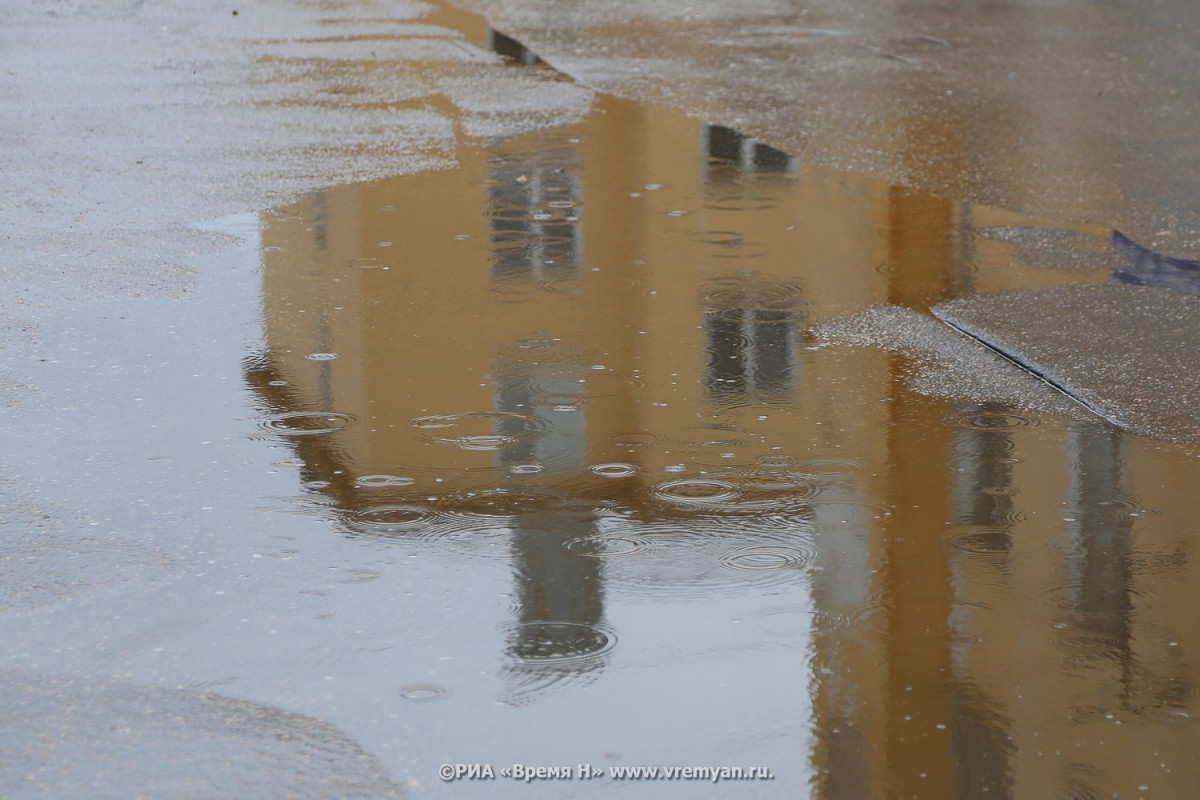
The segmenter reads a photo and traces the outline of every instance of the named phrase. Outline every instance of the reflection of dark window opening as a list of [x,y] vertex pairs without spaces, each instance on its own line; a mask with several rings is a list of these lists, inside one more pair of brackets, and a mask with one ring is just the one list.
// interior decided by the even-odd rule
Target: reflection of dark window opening
[[706,139],[706,154],[711,158],[737,162],[741,162],[742,146],[747,137],[737,132],[721,126],[709,125],[704,128]]
[[751,283],[723,292],[723,303],[705,309],[705,344],[709,359],[705,373],[705,388],[709,396],[717,402],[744,401],[778,402],[792,400],[799,383],[798,297],[776,297],[773,293],[764,298]]
[[493,280],[503,282],[558,280],[578,277],[581,270],[582,248],[582,224],[580,218],[581,187],[578,178],[578,154],[573,148],[559,147],[532,152],[522,157],[500,158],[489,163],[488,207]]
[[710,359],[706,375],[706,388],[710,394],[720,397],[743,397],[747,392],[746,374],[748,369],[741,339],[742,321],[717,315],[709,315],[705,322],[706,348]]
[[488,28],[487,43],[489,50],[496,53],[517,63],[530,65],[542,63],[541,59],[534,53],[518,41],[496,30]]
[[706,156],[706,182],[719,182],[732,179],[738,174],[787,174],[795,171],[795,160],[785,152],[757,141],[729,128],[717,125],[705,125],[702,129],[702,146]]
[[753,163],[756,172],[785,173],[791,171],[791,157],[785,152],[761,143],[753,143]]

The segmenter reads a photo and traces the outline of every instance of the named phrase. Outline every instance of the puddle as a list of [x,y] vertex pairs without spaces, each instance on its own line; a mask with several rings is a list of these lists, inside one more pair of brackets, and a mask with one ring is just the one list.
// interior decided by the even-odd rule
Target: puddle
[[[406,60],[458,59],[431,101],[471,143],[456,150],[457,168],[323,190],[239,224],[253,266],[199,272],[200,301],[139,301],[126,316],[64,320],[106,345],[88,350],[49,324],[37,377],[78,421],[71,434],[50,411],[17,448],[41,502],[86,509],[77,529],[41,529],[42,506],[11,507],[33,539],[14,550],[39,594],[75,594],[80,573],[106,590],[45,625],[18,621],[5,637],[49,674],[126,674],[132,685],[219,687],[251,710],[335,724],[418,797],[459,797],[465,788],[436,778],[439,764],[546,767],[591,764],[607,777],[522,787],[541,795],[697,797],[689,781],[615,784],[608,766],[765,767],[775,778],[736,790],[751,797],[1186,796],[1200,780],[1195,758],[1200,624],[1194,623],[1197,451],[1125,433],[930,315],[941,303],[1017,289],[1088,289],[1114,281],[1108,230],[1033,218],[802,163],[763,142],[662,109],[592,95],[550,72],[535,55],[474,19],[469,37],[443,32],[402,50],[380,33],[378,60],[313,70],[385,71]],[[513,119],[474,79],[464,54],[534,75]],[[844,31],[775,25],[752,35],[844,50]],[[379,111],[423,106],[399,92],[362,100]],[[1146,269],[1181,284],[1191,266],[1154,258]],[[168,591],[139,577],[128,559],[171,576]],[[471,784],[478,797],[513,796],[503,779]],[[70,569],[34,559],[50,543],[69,555]],[[904,53],[947,46],[934,36],[912,36]],[[462,13],[442,9],[424,22],[460,28]],[[351,34],[320,41],[332,53],[355,49]],[[135,353],[141,371],[109,353]]]
[[[813,332],[825,323],[876,306],[898,307],[881,328],[945,301],[1017,288],[1106,282],[1113,267],[1100,229],[1065,227],[806,165],[740,134],[655,108],[600,97],[586,122],[461,152],[459,169],[325,191],[262,217],[263,350],[247,360],[246,381],[279,421],[303,414],[355,423],[291,441],[337,505],[330,515],[347,535],[504,561],[511,568],[515,617],[503,631],[505,703],[527,709],[565,695],[601,698],[607,680],[625,688],[631,725],[653,684],[623,671],[623,659],[661,659],[629,611],[684,630],[705,619],[723,619],[747,601],[792,608],[804,622],[789,641],[731,639],[722,626],[704,630],[696,659],[733,682],[756,679],[727,647],[776,648],[794,655],[804,701],[794,700],[790,792],[832,797],[852,773],[876,792],[933,797],[1069,790],[1079,769],[1096,785],[1124,793],[1134,774],[1166,778],[1189,748],[1163,720],[1196,713],[1189,658],[1199,633],[1189,611],[1190,553],[1200,506],[1183,476],[1193,463],[1188,452],[1123,433],[1084,412],[1055,416],[1065,403],[1000,377],[1010,403],[919,394],[920,347],[890,353],[826,341]],[[1014,368],[980,348],[941,362],[949,377]],[[1122,724],[1070,712],[1090,704],[1126,710]],[[314,364],[303,353],[337,352],[339,358]],[[737,717],[744,730],[771,724]],[[411,486],[390,476],[420,475]]]

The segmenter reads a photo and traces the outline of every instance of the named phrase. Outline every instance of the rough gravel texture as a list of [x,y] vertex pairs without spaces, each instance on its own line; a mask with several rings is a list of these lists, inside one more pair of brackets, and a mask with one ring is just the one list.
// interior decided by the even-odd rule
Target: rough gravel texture
[[928,396],[960,398],[981,402],[997,402],[1025,409],[1079,418],[1092,418],[1092,414],[1068,396],[979,342],[920,312],[897,306],[877,305],[857,314],[830,320],[820,325],[814,332],[828,343],[881,348],[901,353],[911,358],[910,384],[913,389]]
[[1200,411],[1196,408],[1200,390],[1200,372],[1196,368],[1196,355],[1200,350],[1200,298],[1155,288],[1103,284],[1069,286],[1046,290],[1020,290],[993,296],[948,302],[932,309],[938,317],[998,350],[1059,387],[1114,424],[1148,436],[1188,444],[1200,444]]
[[470,136],[506,135],[578,119],[589,109],[592,93],[545,70],[516,69],[454,29],[438,23],[436,7],[411,0],[369,0],[352,4],[304,3],[270,0],[248,4],[79,0],[39,0],[0,7],[0,170],[7,195],[0,211],[0,306],[8,315],[33,319],[41,307],[147,292],[186,293],[190,286],[187,264],[194,256],[230,245],[230,239],[194,226],[205,220],[278,205],[314,188],[452,166],[457,143]]

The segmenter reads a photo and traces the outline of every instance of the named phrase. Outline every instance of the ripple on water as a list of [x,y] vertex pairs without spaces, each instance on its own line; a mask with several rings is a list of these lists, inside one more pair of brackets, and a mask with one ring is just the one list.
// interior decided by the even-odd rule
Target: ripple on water
[[1137,499],[1133,497],[1117,496],[1102,500],[1098,500],[1088,503],[1078,503],[1075,508],[1075,515],[1098,513],[1102,516],[1108,516],[1120,520],[1157,515],[1161,512],[1146,507]]
[[268,502],[258,508],[276,513],[282,512],[307,516],[328,517],[335,509],[337,505],[337,499],[325,493],[311,492],[300,496],[268,496],[262,499]]
[[712,198],[704,206],[709,209],[725,211],[761,211],[775,208],[778,204],[777,199],[769,196],[737,193],[733,194],[719,195]]
[[948,537],[950,545],[958,552],[966,556],[987,559],[1003,559],[1009,555],[1013,547],[1012,534],[1004,528],[996,528],[953,533]]
[[751,469],[731,470],[721,475],[726,479],[736,479],[743,487],[761,492],[784,493],[795,499],[808,501],[815,500],[827,492],[830,486],[826,479],[801,470],[767,468]]
[[752,274],[713,281],[710,288],[703,293],[702,302],[708,314],[729,321],[745,324],[760,324],[793,322],[799,318],[803,297],[802,289],[798,284],[761,278]]
[[698,477],[690,477],[663,481],[652,487],[652,494],[659,499],[673,504],[685,506],[699,506],[732,501],[738,496],[738,489],[734,482],[714,478]]
[[534,666],[582,667],[605,658],[616,648],[617,636],[606,624],[568,621],[532,621],[506,626],[509,641],[508,654],[518,664]]
[[543,434],[553,428],[549,421],[537,416],[510,412],[468,412],[457,414],[420,416],[411,421],[413,427],[426,432],[426,438],[432,441],[455,446],[465,450],[499,450]]
[[[535,540],[540,543],[555,543],[547,546],[566,546],[564,531],[560,520],[555,519],[553,515],[528,517],[479,514],[454,511],[447,513],[439,525],[425,539],[448,545],[465,555],[477,558],[497,559],[507,563],[513,561],[514,536],[526,541]],[[572,549],[576,555],[587,555]]]
[[633,556],[660,548],[662,544],[651,539],[633,535],[597,535],[575,538],[564,543],[564,549],[573,554],[593,558],[608,558]]
[[379,488],[408,486],[415,483],[415,479],[410,477],[399,476],[384,474],[373,474],[361,476],[355,479],[355,486],[361,488]]
[[536,488],[488,488],[460,491],[449,495],[439,501],[439,505],[453,511],[465,514],[489,516],[514,516],[551,509],[563,503],[567,499],[564,495],[553,490]]
[[302,458],[290,458],[272,462],[272,466],[283,467],[303,467],[306,463]]
[[1196,724],[1200,717],[1185,707],[1175,706],[1165,703],[1154,703],[1132,709],[1133,713],[1139,718],[1155,724],[1174,726],[1190,726]]
[[568,621],[521,622],[508,628],[508,652],[510,663],[506,671],[506,702],[515,705],[525,705],[548,693],[579,688],[592,682],[602,673],[618,640],[611,629],[602,624]]
[[489,239],[494,251],[499,255],[505,256],[506,260],[517,259],[537,261],[543,260],[545,253],[556,252],[567,254],[576,246],[575,238],[568,233],[535,233],[524,231],[506,231],[493,234]]
[[374,505],[341,514],[342,523],[352,531],[363,534],[392,534],[412,532],[428,532],[429,527],[441,517],[433,508],[416,503]]
[[399,691],[401,697],[406,700],[419,703],[428,702],[439,700],[446,698],[449,693],[447,689],[441,686],[434,684],[416,684],[402,687]]
[[539,403],[549,407],[551,411],[564,412],[579,411],[590,403],[590,398],[576,394],[565,394],[550,394],[540,395],[535,398]]
[[594,475],[605,478],[612,479],[619,479],[632,477],[638,473],[638,468],[632,464],[620,463],[607,463],[588,466],[588,471]]
[[291,411],[269,416],[259,422],[258,427],[267,433],[285,436],[302,436],[328,434],[344,429],[356,421],[352,415],[335,412]]
[[703,599],[719,595],[785,590],[798,585],[798,576],[815,558],[810,516],[778,514],[733,515],[712,510],[681,518],[658,516],[648,521],[616,516],[598,519],[595,523],[598,533],[563,543],[569,553],[605,560],[605,583],[626,594],[650,598]]
[[[586,275],[568,275],[549,278],[538,281],[537,286],[543,291],[554,294],[579,295],[584,294],[586,283]],[[603,285],[610,290],[619,288],[628,289],[635,289],[641,286],[642,280],[638,277],[603,275]]]
[[981,411],[977,410],[952,414],[944,419],[944,424],[957,428],[976,430],[1004,430],[1036,426],[1041,423],[1031,416],[1009,411]]
[[798,540],[790,545],[757,545],[739,548],[729,551],[720,558],[720,563],[730,569],[756,572],[780,570],[797,570],[809,568],[816,557],[816,549],[809,543]]

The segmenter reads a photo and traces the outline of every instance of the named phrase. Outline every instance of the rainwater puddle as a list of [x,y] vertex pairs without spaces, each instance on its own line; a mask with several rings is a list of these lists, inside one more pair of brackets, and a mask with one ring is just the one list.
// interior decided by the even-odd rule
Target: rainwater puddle
[[[263,347],[246,359],[246,381],[264,413],[256,434],[293,450],[312,489],[332,501],[305,507],[356,546],[408,553],[406,567],[446,587],[445,622],[407,620],[408,633],[453,651],[457,618],[475,611],[452,600],[462,570],[482,561],[504,567],[511,585],[506,622],[493,626],[494,657],[457,672],[420,674],[399,695],[456,729],[454,759],[487,762],[491,741],[519,733],[533,765],[549,742],[572,763],[605,759],[588,734],[526,724],[540,707],[605,719],[621,764],[688,763],[688,752],[655,744],[631,730],[650,725],[660,741],[711,736],[732,766],[768,766],[777,776],[745,796],[1017,796],[1063,794],[1085,773],[1090,785],[1133,797],[1135,785],[1175,786],[1173,769],[1194,775],[1195,735],[1175,720],[1195,718],[1200,631],[1192,611],[1198,569],[1189,556],[1200,524],[1194,453],[1122,433],[1101,422],[1060,417],[1008,404],[932,396],[913,391],[913,357],[819,341],[818,324],[883,303],[924,311],[946,300],[1014,288],[1108,280],[1107,271],[1086,268],[1108,232],[1045,222],[800,163],[768,144],[664,110],[601,97],[582,124],[460,149],[458,169],[326,190],[261,216]],[[1123,725],[1073,709],[1118,708]],[[423,783],[433,780],[433,764],[407,767]],[[1063,245],[1071,254],[1058,269],[1047,248]],[[746,743],[782,741],[781,751]],[[410,722],[431,732],[438,720]]]

